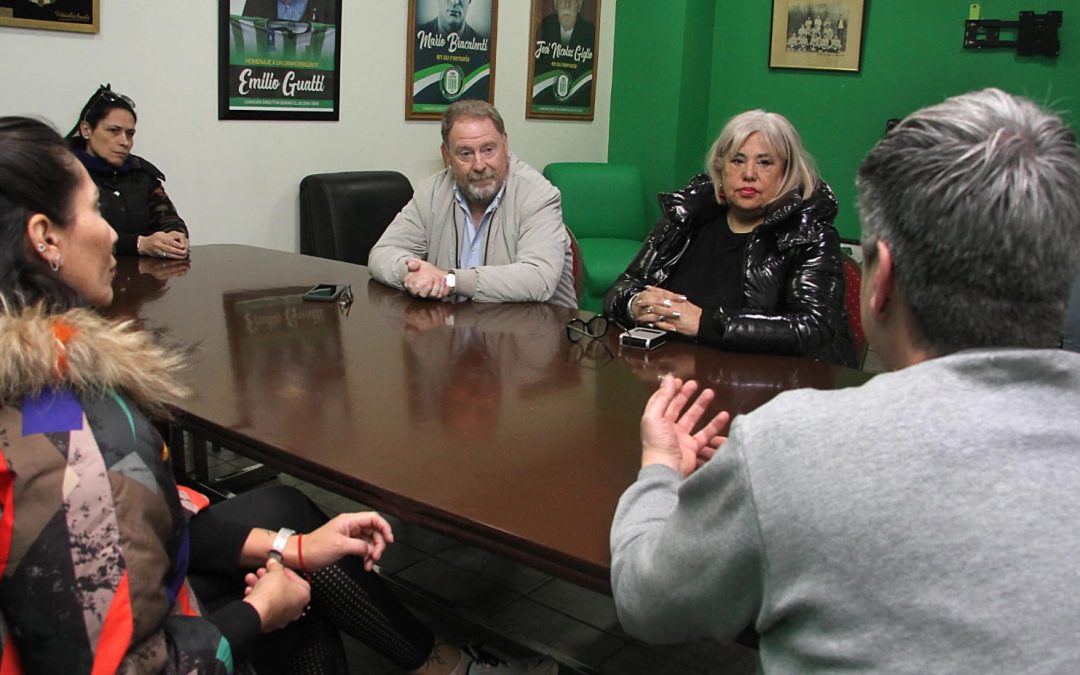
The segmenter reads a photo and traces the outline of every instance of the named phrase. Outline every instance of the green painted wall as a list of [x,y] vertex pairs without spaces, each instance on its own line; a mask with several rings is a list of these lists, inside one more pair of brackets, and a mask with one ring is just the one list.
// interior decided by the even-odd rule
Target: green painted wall
[[[1059,58],[1018,57],[1014,50],[965,50],[960,47],[969,3],[950,0],[868,0],[861,73],[769,69],[767,63],[772,3],[763,1],[716,0],[698,4],[699,15],[691,18],[688,12],[672,22],[651,1],[618,0],[609,160],[643,164],[664,159],[645,174],[648,193],[672,188],[698,169],[703,154],[728,117],[747,109],[761,107],[790,117],[842,203],[837,223],[842,236],[856,238],[859,232],[853,179],[859,162],[882,134],[886,120],[965,91],[994,86],[1047,103],[1063,113],[1075,129],[1080,119],[1080,11],[1070,11],[1065,0],[986,0],[981,3],[981,18],[1015,20],[1020,10],[1064,10]],[[658,22],[675,33],[667,43],[655,43],[651,59],[682,71],[665,76],[665,82],[679,82],[679,92],[670,83],[657,93],[670,101],[649,100],[647,88],[632,75],[643,66],[641,54],[626,54],[637,40],[629,41],[634,35],[656,30]],[[685,123],[653,118],[693,108],[704,92],[708,99],[708,119],[703,128],[695,115]],[[635,129],[645,128],[651,135],[651,152],[633,151]],[[708,41],[701,38],[705,25],[712,26]],[[702,77],[710,77],[708,86],[692,84]],[[669,127],[682,133],[667,133]]]
[[617,3],[608,161],[636,165],[641,169],[646,189],[646,207],[651,221],[660,215],[655,199],[656,192],[673,189],[673,175],[684,179],[700,166],[705,150],[701,140],[709,134],[711,63],[714,0],[678,0],[671,2],[621,0]]

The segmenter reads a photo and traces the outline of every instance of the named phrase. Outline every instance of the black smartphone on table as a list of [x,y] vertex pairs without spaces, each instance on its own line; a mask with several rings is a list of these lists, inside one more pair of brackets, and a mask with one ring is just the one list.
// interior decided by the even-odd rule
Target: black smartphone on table
[[324,301],[331,301],[338,300],[349,286],[342,284],[317,284],[303,294],[303,300]]

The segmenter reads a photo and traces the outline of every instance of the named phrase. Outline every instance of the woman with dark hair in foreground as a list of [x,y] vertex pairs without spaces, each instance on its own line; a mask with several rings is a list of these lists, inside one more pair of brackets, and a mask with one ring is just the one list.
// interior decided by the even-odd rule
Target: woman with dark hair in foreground
[[391,595],[372,568],[392,539],[391,527],[376,512],[342,514],[329,520],[298,490],[282,486],[246,493],[211,507],[201,495],[174,484],[168,449],[146,415],[163,414],[187,394],[177,375],[183,358],[132,325],[105,320],[91,308],[111,303],[116,234],[98,211],[98,188],[54,130],[32,119],[0,117],[0,512],[0,673],[64,673],[116,672],[133,673],[347,673],[340,629],[363,641],[405,669],[420,673],[554,673],[550,658],[507,666],[484,664],[439,641]]

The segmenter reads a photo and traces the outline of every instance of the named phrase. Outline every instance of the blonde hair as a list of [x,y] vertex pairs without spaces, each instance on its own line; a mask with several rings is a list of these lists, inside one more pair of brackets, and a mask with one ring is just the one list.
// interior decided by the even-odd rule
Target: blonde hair
[[718,191],[721,189],[725,161],[731,158],[753,133],[760,133],[763,141],[775,159],[783,163],[784,172],[777,198],[801,186],[803,200],[812,195],[819,177],[813,160],[803,147],[800,137],[791,122],[782,115],[755,109],[736,115],[728,121],[706,156],[705,167]]

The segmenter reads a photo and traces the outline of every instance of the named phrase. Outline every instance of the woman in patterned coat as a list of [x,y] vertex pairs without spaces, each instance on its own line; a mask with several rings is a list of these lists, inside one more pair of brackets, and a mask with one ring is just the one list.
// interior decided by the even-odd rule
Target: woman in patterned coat
[[393,537],[387,522],[376,513],[346,513],[329,520],[299,491],[283,486],[250,492],[209,507],[200,494],[176,487],[169,462],[169,450],[146,415],[163,415],[187,393],[177,376],[183,358],[131,324],[106,321],[91,308],[111,303],[116,233],[99,213],[97,187],[55,131],[37,120],[0,117],[0,673],[235,673],[347,673],[340,631],[349,632],[403,668],[418,673],[547,673],[553,662],[543,658],[512,666],[483,664],[440,641],[401,606],[371,569]]

